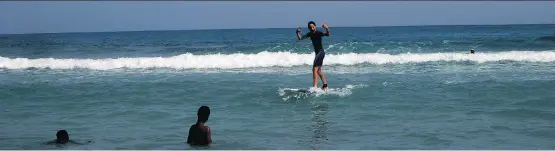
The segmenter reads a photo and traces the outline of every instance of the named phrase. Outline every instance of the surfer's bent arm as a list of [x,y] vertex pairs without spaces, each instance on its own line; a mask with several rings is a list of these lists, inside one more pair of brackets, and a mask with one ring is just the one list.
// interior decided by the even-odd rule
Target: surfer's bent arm
[[297,31],[297,36],[299,40],[302,40],[308,37],[307,35],[302,35],[300,34],[302,33]]
[[330,31],[329,27],[327,27],[325,28],[326,32],[325,31],[324,36],[330,36]]

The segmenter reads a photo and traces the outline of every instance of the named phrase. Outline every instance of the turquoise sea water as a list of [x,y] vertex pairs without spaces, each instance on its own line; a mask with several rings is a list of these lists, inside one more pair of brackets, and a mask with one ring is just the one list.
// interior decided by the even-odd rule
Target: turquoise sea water
[[[332,36],[324,38],[325,57],[323,70],[332,89],[326,92],[320,91],[310,94],[288,93],[283,90],[294,88],[308,88],[312,85],[311,64],[314,56],[310,40],[298,41],[293,33],[294,29],[263,29],[87,33],[0,35],[0,126],[0,149],[555,149],[555,29],[555,25],[505,25],[501,26],[430,26],[408,27],[331,28]],[[185,144],[189,127],[196,121],[196,110],[202,105],[210,106],[212,112],[207,125],[212,128],[213,143],[210,147],[192,148]],[[86,145],[49,146],[40,144],[52,140],[59,129],[67,129],[71,139],[82,142],[94,141]],[[477,54],[468,54],[470,49],[475,49]]]

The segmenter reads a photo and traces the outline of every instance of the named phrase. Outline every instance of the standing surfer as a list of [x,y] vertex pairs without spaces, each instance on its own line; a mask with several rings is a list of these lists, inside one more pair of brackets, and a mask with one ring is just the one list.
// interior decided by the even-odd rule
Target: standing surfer
[[313,64],[313,70],[312,68],[313,76],[313,87],[316,88],[318,87],[318,78],[319,76],[323,83],[322,89],[326,89],[328,87],[327,84],[324,74],[321,70],[322,64],[323,66],[323,61],[325,56],[325,52],[322,45],[322,37],[324,36],[328,36],[330,35],[330,31],[326,23],[325,23],[321,26],[327,31],[324,33],[322,32],[317,30],[315,22],[311,21],[308,24],[308,29],[311,31],[303,35],[301,35],[301,28],[299,27],[296,32],[298,39],[301,40],[305,39],[310,37],[313,47],[314,47],[315,57]]

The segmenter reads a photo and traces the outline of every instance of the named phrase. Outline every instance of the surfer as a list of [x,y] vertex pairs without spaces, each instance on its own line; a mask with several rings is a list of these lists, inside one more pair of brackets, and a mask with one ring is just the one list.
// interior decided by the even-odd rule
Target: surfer
[[318,76],[321,79],[323,84],[322,89],[326,89],[328,87],[324,74],[321,70],[322,64],[323,66],[323,61],[325,56],[325,52],[322,45],[322,37],[324,36],[328,36],[330,35],[330,31],[326,22],[321,26],[327,31],[324,33],[318,30],[317,31],[315,22],[311,21],[309,22],[308,23],[308,29],[311,31],[303,35],[301,35],[301,29],[302,28],[298,27],[296,33],[299,40],[302,40],[310,37],[314,50],[315,54],[315,58],[313,62],[313,70],[312,68],[313,75],[313,87],[316,88],[318,87]]
[[476,52],[474,51],[476,50],[472,49],[470,51],[471,54],[474,54]]
[[212,142],[211,137],[211,131],[209,127],[204,125],[207,121],[209,117],[210,113],[210,108],[206,106],[202,106],[198,109],[197,114],[197,119],[198,117],[196,124],[192,125],[189,130],[188,138],[187,139],[187,143],[191,145],[207,145],[211,143]]
[[[66,130],[59,130],[56,134],[56,139],[45,143],[45,144],[50,145],[54,144],[59,145],[70,143],[81,145],[84,145],[84,143],[74,142],[76,141],[70,140],[69,139],[69,135]],[[90,143],[93,141],[89,141],[86,143]]]

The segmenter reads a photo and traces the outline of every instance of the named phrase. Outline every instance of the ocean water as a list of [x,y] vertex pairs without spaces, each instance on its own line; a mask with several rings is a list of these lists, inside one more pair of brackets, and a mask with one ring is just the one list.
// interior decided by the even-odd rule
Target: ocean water
[[[351,28],[331,27],[332,34],[323,41],[326,54],[323,69],[331,91],[312,89],[313,93],[290,93],[287,89],[309,88],[312,84],[311,65],[314,56],[310,40],[297,41],[292,29],[262,29],[88,33],[0,35],[0,149],[554,149],[555,143],[555,25],[502,25],[496,26],[432,26]],[[211,107],[210,119],[206,124],[212,128],[213,145],[207,147],[194,148],[185,144],[189,126],[196,122],[196,111],[202,104]],[[67,129],[71,139],[81,142],[93,141],[85,145],[50,146],[41,144],[55,138],[56,130]],[[475,49],[477,54],[469,54],[469,49]]]

